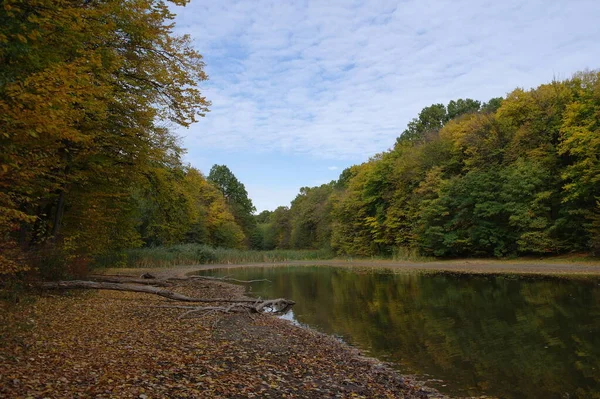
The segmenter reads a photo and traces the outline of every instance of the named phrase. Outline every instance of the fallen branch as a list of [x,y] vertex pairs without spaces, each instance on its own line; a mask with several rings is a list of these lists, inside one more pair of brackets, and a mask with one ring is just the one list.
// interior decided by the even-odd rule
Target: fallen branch
[[[217,303],[234,303],[238,304],[251,303],[257,303],[257,299],[236,299],[214,298],[196,298],[152,286],[106,282],[73,280],[69,281],[45,282],[39,284],[39,288],[50,289],[89,289],[110,290],[132,292],[146,293],[155,295],[182,302]],[[276,304],[286,305],[289,309],[296,302],[286,299],[276,299],[274,300],[260,301],[256,311],[261,311],[266,307],[271,307]]]
[[167,280],[152,279],[142,278],[138,278],[126,276],[110,276],[98,275],[90,276],[90,280],[100,282],[118,283],[121,284],[125,283],[157,286],[166,287],[174,285]]
[[241,302],[232,303],[227,306],[187,306],[177,305],[149,306],[155,308],[167,308],[189,310],[178,317],[183,318],[200,313],[204,313],[201,316],[211,312],[232,313],[244,312],[253,313],[261,313],[270,308],[270,313],[283,313],[289,309],[295,302],[284,299],[277,299],[273,300],[254,300],[253,303]]
[[266,279],[242,280],[231,278],[227,276],[223,277],[201,276],[175,277],[164,279],[158,279],[154,277],[150,278],[146,277],[138,278],[130,276],[100,275],[94,275],[89,278],[93,281],[116,283],[127,283],[160,286],[165,287],[173,285],[173,281],[207,280],[214,281],[220,281],[242,283],[267,282],[272,282]]

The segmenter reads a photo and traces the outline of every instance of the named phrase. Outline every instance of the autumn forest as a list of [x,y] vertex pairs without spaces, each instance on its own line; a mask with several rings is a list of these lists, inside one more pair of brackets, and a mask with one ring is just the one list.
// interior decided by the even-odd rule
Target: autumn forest
[[13,275],[37,268],[40,272],[85,269],[99,257],[138,247],[155,247],[186,243],[225,248],[266,250],[281,249],[323,249],[340,256],[389,256],[408,254],[441,257],[500,257],[526,255],[550,255],[577,252],[600,255],[600,71],[586,71],[527,90],[521,88],[485,102],[465,98],[424,108],[399,135],[392,148],[343,171],[336,181],[317,187],[303,187],[291,205],[257,214],[244,186],[224,164],[203,172],[181,161],[184,152],[172,127],[186,126],[209,114],[210,101],[197,88],[206,78],[202,56],[192,48],[190,37],[173,35],[173,14],[162,1],[136,1],[127,10],[115,2],[59,0],[5,0],[0,11],[0,274]]

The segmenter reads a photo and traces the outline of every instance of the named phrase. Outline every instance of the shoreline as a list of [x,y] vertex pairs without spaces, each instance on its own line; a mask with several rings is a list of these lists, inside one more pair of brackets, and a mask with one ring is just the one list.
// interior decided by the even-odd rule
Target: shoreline
[[175,275],[181,277],[203,270],[254,267],[310,266],[323,266],[380,269],[387,269],[402,272],[447,272],[471,274],[501,274],[547,276],[562,277],[595,277],[600,276],[600,261],[587,261],[563,262],[559,260],[550,262],[546,261],[525,259],[512,261],[483,259],[470,259],[439,261],[412,261],[370,260],[364,259],[352,260],[335,259],[331,260],[294,260],[290,261],[214,264],[187,265],[164,267],[122,268],[104,269],[116,274],[138,273],[142,270],[154,273],[160,276]]
[[[0,397],[37,397],[158,398],[162,397],[217,398],[267,397],[308,398],[338,397],[345,398],[448,398],[410,376],[402,374],[388,365],[331,336],[271,315],[209,314],[200,318],[179,319],[182,310],[163,307],[177,302],[138,293],[110,291],[87,291],[72,290],[56,295],[40,295],[33,304],[17,304],[18,309],[1,313],[0,324]],[[238,298],[245,296],[245,287],[228,283],[203,280],[199,283],[184,283],[173,288],[186,296]],[[172,276],[179,275],[187,269],[162,270]]]

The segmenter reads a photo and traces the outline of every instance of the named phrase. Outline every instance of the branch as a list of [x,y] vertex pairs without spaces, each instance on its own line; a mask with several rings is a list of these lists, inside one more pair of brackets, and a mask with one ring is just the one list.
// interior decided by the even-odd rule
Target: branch
[[227,276],[223,277],[199,276],[179,277],[168,278],[164,280],[162,279],[156,279],[153,275],[147,274],[150,278],[144,277],[146,274],[141,276],[144,278],[136,278],[131,276],[105,275],[91,275],[90,280],[95,281],[117,283],[125,283],[160,286],[165,287],[174,285],[170,281],[207,280],[214,281],[222,281],[242,283],[267,282],[272,282],[267,279],[242,280],[231,278]]
[[39,287],[45,289],[91,289],[110,290],[132,292],[147,293],[182,302],[217,303],[234,303],[238,304],[251,303],[257,304],[257,310],[259,311],[266,307],[270,307],[274,309],[274,304],[290,307],[296,302],[282,298],[279,299],[264,301],[253,299],[235,299],[213,298],[195,298],[152,286],[106,282],[85,281],[79,280],[73,280],[71,281],[45,282],[37,284]]
[[173,284],[165,280],[153,279],[141,278],[137,278],[126,276],[110,276],[94,275],[89,277],[93,281],[102,282],[117,283],[121,284],[125,283],[147,285],[165,287],[172,286]]
[[239,302],[233,303],[227,306],[193,306],[169,305],[149,306],[155,308],[162,308],[183,309],[188,311],[179,316],[180,319],[192,315],[203,312],[203,315],[211,312],[232,313],[248,312],[249,313],[261,313],[269,309],[271,313],[283,313],[289,309],[294,303],[291,301],[284,299],[277,299],[273,300],[256,300],[253,304]]

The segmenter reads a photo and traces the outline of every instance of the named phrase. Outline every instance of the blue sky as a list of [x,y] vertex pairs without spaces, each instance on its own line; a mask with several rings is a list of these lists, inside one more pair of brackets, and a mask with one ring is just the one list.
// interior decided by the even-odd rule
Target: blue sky
[[426,105],[467,97],[483,101],[505,94],[517,87],[530,88],[557,78],[562,80],[578,70],[600,68],[600,3],[596,0],[445,1],[325,0],[312,1],[260,0],[218,1],[193,0],[184,8],[176,7],[176,33],[191,35],[195,48],[203,54],[210,80],[201,84],[202,93],[212,102],[211,113],[191,127],[177,131],[188,151],[185,160],[207,174],[213,164],[226,164],[244,184],[258,211],[290,204],[300,187],[318,185],[334,180],[345,167],[366,161],[370,156],[389,149],[410,120]]

